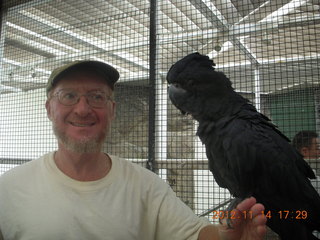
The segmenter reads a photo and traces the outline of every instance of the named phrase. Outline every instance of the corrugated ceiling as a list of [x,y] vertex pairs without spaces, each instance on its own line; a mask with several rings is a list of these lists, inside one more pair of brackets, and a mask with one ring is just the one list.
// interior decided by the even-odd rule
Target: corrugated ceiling
[[[173,62],[193,51],[198,51],[213,58],[218,68],[224,70],[231,76],[235,86],[240,91],[253,91],[257,77],[253,73],[258,69],[261,92],[266,93],[307,82],[317,85],[319,76],[320,16],[320,1],[283,0],[279,1],[251,0],[197,0],[173,1],[164,0],[158,2],[157,46],[159,50],[157,70],[160,75],[164,75]],[[145,0],[106,1],[96,0],[87,1],[81,0],[53,0],[51,1],[38,1],[10,9],[4,19],[4,28],[1,34],[4,44],[2,62],[1,92],[12,92],[43,87],[51,70],[63,62],[90,57],[110,63],[119,69],[122,82],[148,79],[149,69],[149,20],[150,16],[149,1]],[[247,75],[248,83],[237,82],[237,75]],[[285,81],[278,82],[279,72]],[[295,77],[298,73],[299,81]]]

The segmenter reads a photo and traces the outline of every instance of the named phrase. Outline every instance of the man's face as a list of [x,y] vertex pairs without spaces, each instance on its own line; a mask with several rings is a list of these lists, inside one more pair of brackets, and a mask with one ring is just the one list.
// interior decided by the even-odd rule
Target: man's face
[[66,106],[60,103],[57,96],[52,97],[54,94],[63,89],[71,89],[75,91],[80,95],[86,94],[90,91],[97,90],[105,92],[108,96],[112,96],[112,91],[106,83],[105,80],[97,76],[87,74],[79,73],[60,80],[55,87],[49,94],[49,98],[46,103],[47,114],[53,125],[54,132],[58,140],[59,148],[63,147],[63,148],[80,153],[91,152],[96,152],[100,151],[115,115],[115,102],[110,100],[107,101],[106,105],[102,108],[94,108],[89,105],[85,96],[81,96],[77,104],[70,106]]
[[313,138],[309,147],[303,147],[302,150],[302,155],[303,155],[305,159],[318,159],[320,156],[320,143],[318,138]]

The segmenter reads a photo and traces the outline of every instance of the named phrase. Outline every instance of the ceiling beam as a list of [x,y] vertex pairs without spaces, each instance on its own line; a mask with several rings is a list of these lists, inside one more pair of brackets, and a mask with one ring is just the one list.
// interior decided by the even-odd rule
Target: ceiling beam
[[253,65],[258,65],[259,63],[254,55],[247,46],[246,46],[234,35],[230,34],[231,26],[220,12],[211,2],[212,1],[204,0],[189,0],[194,7],[200,12],[201,12],[203,16],[220,30],[223,34],[228,36],[229,41],[245,55]]
[[[230,26],[228,34],[233,35],[237,37],[253,34],[257,33],[264,32],[274,31],[278,29],[285,29],[285,28],[301,26],[308,25],[320,24],[320,13],[312,18],[310,16],[304,17],[306,16],[298,17],[292,20],[287,20],[283,21],[283,20],[275,22],[267,22],[249,23]],[[188,41],[198,39],[201,35],[201,39],[212,39],[217,38],[221,31],[217,29],[209,29],[205,30],[200,30],[188,32],[180,32],[164,34],[160,35],[159,38],[160,43],[171,43],[184,41]]]

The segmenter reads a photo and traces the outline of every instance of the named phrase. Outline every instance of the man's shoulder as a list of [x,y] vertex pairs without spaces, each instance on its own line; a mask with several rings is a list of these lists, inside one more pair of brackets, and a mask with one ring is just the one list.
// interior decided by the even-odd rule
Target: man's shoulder
[[111,156],[112,160],[117,164],[118,171],[121,171],[121,176],[125,176],[132,179],[139,180],[139,179],[145,183],[146,183],[148,180],[150,184],[156,181],[157,182],[164,182],[159,176],[150,170],[146,168],[143,164],[147,164],[144,162],[135,162],[119,157],[115,156]]
[[111,157],[113,160],[118,162],[120,167],[124,170],[134,171],[138,172],[142,174],[150,175],[151,176],[157,176],[156,174],[145,167],[144,164],[147,164],[143,161],[139,162],[136,162],[119,157],[115,156],[111,156]]
[[22,181],[26,181],[36,174],[38,168],[46,155],[43,156],[38,158],[27,162],[13,168],[7,171],[0,176],[0,185],[4,184],[11,183],[18,181],[19,181],[21,185]]

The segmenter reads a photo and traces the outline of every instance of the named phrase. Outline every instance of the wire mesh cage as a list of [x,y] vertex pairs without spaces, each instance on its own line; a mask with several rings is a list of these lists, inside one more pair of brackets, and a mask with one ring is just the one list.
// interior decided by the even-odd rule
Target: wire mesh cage
[[[288,138],[292,139],[299,131],[306,130],[319,133],[319,60],[320,2],[314,0],[306,1],[292,0],[274,1],[258,0],[254,1],[216,0],[163,0],[159,1],[137,0],[113,1],[96,0],[92,1],[80,0],[46,0],[42,1],[5,1],[1,19],[0,60],[0,173],[4,172],[13,167],[36,158],[49,151],[54,151],[57,147],[45,109],[46,95],[45,88],[48,77],[54,68],[74,60],[90,59],[102,61],[113,65],[120,73],[120,80],[116,87],[117,114],[111,131],[105,143],[105,151],[142,165],[155,172],[169,184],[180,198],[198,215],[203,215],[215,223],[214,210],[225,207],[231,197],[227,190],[220,188],[209,171],[204,147],[196,135],[197,124],[190,116],[181,114],[168,99],[166,75],[172,64],[189,53],[198,52],[208,55],[215,62],[217,70],[222,71],[230,78],[236,91],[253,103],[257,110],[268,116]],[[319,176],[320,170],[318,156],[306,159]],[[319,181],[314,181],[315,187],[320,190]],[[271,232],[267,239],[277,239]]]

